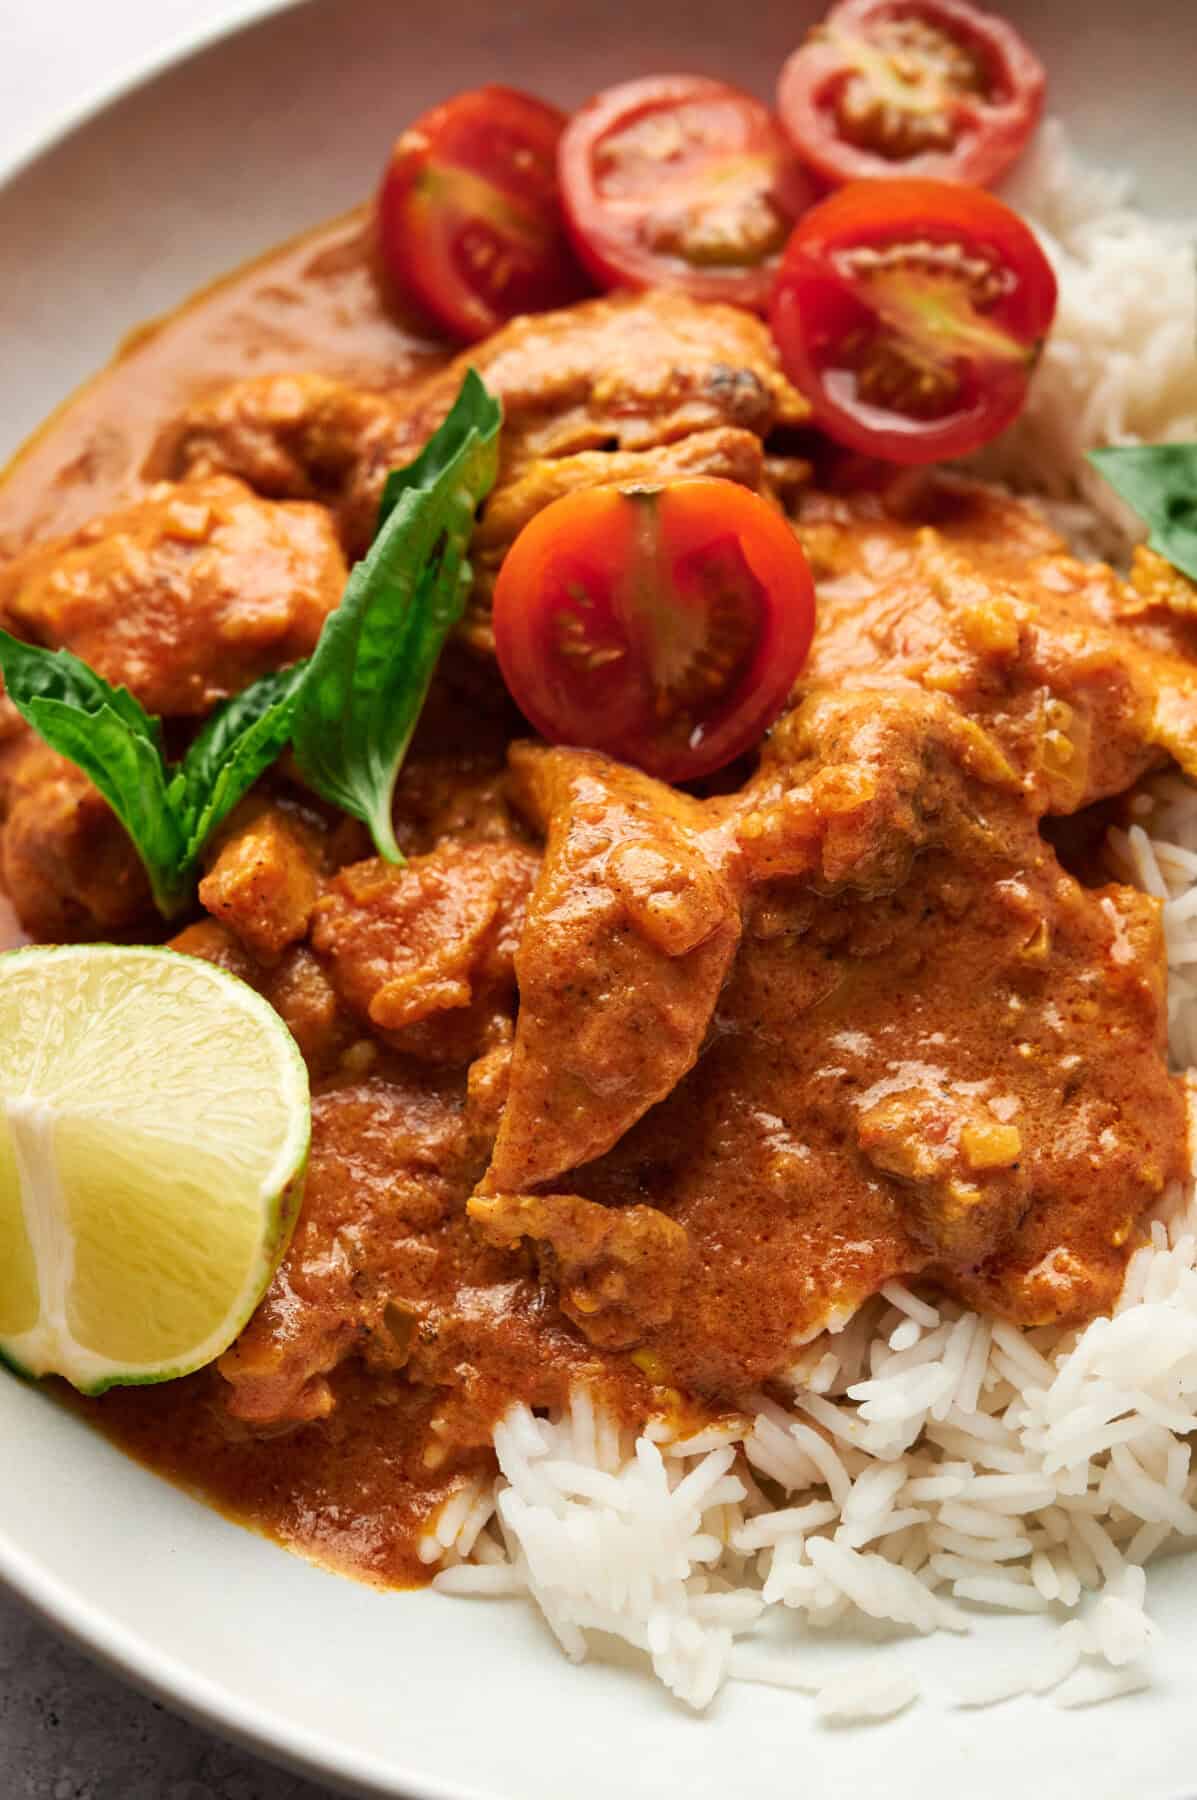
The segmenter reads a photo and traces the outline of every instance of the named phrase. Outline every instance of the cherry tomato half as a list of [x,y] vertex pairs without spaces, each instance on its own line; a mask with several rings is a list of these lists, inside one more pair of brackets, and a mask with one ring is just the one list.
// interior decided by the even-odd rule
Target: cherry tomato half
[[717,80],[677,74],[633,80],[600,92],[575,114],[562,136],[559,163],[563,205],[580,258],[605,286],[677,287],[697,297],[763,310],[791,223],[814,196],[768,110],[754,97]]
[[566,234],[557,191],[556,158],[565,115],[532,96],[493,84],[461,94],[424,114],[396,140],[378,198],[379,246],[388,274],[449,332],[465,341],[480,340],[516,314],[566,305],[588,291]]
[[842,0],[782,67],[777,100],[782,123],[798,155],[827,184],[902,174],[989,184],[1018,158],[1037,121],[1042,107],[1045,77],[1042,65],[1013,27],[963,0]]
[[922,463],[969,452],[998,434],[1021,410],[1027,385],[1056,308],[1056,277],[1031,231],[1011,209],[981,189],[932,180],[856,182],[837,191],[806,214],[789,241],[769,320],[787,373],[809,400],[817,422],[832,438],[850,448],[899,463]]
[[500,669],[517,704],[545,739],[604,750],[665,780],[688,780],[719,768],[756,743],[783,706],[810,647],[814,621],[813,586],[804,554],[785,518],[752,492],[722,478],[693,478],[654,488],[595,488],[569,495],[548,505],[519,533],[500,570],[494,597],[494,630]]

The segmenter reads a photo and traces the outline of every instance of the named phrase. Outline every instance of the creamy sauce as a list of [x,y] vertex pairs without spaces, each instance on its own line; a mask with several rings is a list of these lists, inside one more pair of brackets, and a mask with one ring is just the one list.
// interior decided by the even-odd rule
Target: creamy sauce
[[444,348],[389,298],[384,305],[373,259],[367,211],[363,208],[305,233],[202,291],[177,311],[131,332],[113,362],[60,406],[15,457],[0,479],[0,551],[11,552],[32,538],[71,530],[96,514],[134,496],[162,472],[165,426],[193,399],[235,378],[294,369],[313,370],[369,388],[384,389],[444,361]]

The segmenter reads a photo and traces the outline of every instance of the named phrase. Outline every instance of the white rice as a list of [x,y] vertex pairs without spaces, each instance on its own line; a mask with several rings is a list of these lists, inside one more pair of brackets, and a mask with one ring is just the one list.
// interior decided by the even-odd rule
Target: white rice
[[1085,451],[1098,446],[1197,439],[1197,282],[1193,273],[1197,220],[1169,221],[1148,218],[1131,204],[1131,179],[1083,162],[1072,149],[1061,121],[1048,119],[1002,193],[1034,226],[1058,275],[1059,301],[1056,319],[1023,413],[1015,426],[974,461],[974,468],[1019,489],[1046,496],[1062,528],[1085,551],[1116,559],[1144,534],[1140,522],[1085,459]]
[[[1141,1689],[1149,1682],[1155,1630],[1146,1613],[1143,1564],[1162,1550],[1197,1538],[1197,1481],[1188,1441],[1197,1430],[1197,1208],[1191,1192],[1172,1195],[1130,1265],[1118,1312],[1078,1332],[1018,1329],[892,1282],[843,1327],[804,1347],[789,1374],[791,1405],[751,1395],[743,1411],[681,1442],[657,1419],[633,1442],[595,1394],[577,1390],[566,1413],[550,1420],[513,1405],[495,1431],[499,1479],[466,1485],[444,1505],[421,1549],[444,1593],[530,1596],[571,1660],[582,1661],[596,1632],[635,1646],[674,1695],[702,1710],[729,1677],[808,1692],[823,1720],[888,1718],[913,1703],[919,1686],[894,1652],[827,1673],[751,1641],[769,1612],[797,1615],[813,1633],[856,1615],[917,1632],[973,1633],[987,1609],[1042,1615],[1056,1624],[1044,1653],[1003,1664],[978,1645],[944,1703],[978,1708],[1033,1694],[1079,1708]],[[983,460],[988,473],[1048,496],[1084,545],[1118,553],[1139,531],[1082,458],[1097,443],[1197,438],[1197,291],[1189,234],[1134,213],[1123,182],[1080,165],[1050,121],[1008,192],[1041,233],[1061,279],[1060,315],[1023,419]],[[1137,824],[1110,837],[1114,871],[1163,901],[1171,1053],[1178,1068],[1197,1067],[1197,792],[1177,776],[1161,776],[1136,799]]]

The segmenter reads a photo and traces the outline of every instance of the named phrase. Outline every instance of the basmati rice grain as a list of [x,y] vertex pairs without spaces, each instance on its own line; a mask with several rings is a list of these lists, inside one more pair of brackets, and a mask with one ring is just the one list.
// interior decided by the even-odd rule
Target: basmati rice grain
[[1060,1708],[1078,1708],[1102,1703],[1149,1687],[1151,1678],[1149,1670],[1144,1667],[1133,1666],[1121,1670],[1092,1668],[1081,1669],[1053,1694],[1053,1703]]
[[1030,1570],[1033,1583],[1046,1600],[1055,1600],[1060,1598],[1061,1589],[1059,1577],[1051,1558],[1042,1550],[1036,1550],[1031,1559]]
[[979,1577],[971,1576],[954,1581],[952,1592],[956,1597],[1007,1610],[1027,1612],[1043,1612],[1048,1610],[1049,1604],[1027,1581],[1023,1582],[1013,1578]]
[[458,1563],[452,1567],[441,1570],[433,1578],[432,1585],[437,1591],[448,1594],[496,1597],[523,1593],[526,1585],[517,1568],[505,1563]]
[[1048,1693],[1068,1679],[1079,1665],[1083,1647],[1082,1631],[1076,1621],[1070,1620],[1058,1629],[1051,1647],[1040,1661],[1033,1666],[1028,1682],[1028,1691],[1040,1695]]
[[935,1307],[921,1299],[899,1282],[892,1281],[885,1284],[880,1290],[881,1296],[897,1309],[925,1328],[933,1329],[940,1324],[940,1314]]
[[1068,1609],[1077,1605],[1082,1590],[1080,1579],[1072,1562],[1062,1551],[1051,1553],[1051,1560],[1057,1576],[1060,1602]]
[[1141,1658],[1145,1654],[1153,1635],[1151,1622],[1140,1608],[1115,1594],[1105,1594],[1099,1602],[1094,1615],[1095,1641],[1102,1656],[1114,1667],[1122,1667]]
[[777,1543],[784,1538],[799,1535],[836,1520],[840,1515],[840,1510],[833,1501],[818,1501],[799,1508],[789,1508],[766,1513],[745,1523],[735,1536],[735,1547],[748,1552]]
[[976,1709],[998,1704],[1025,1694],[1030,1686],[1025,1667],[1011,1663],[988,1671],[982,1675],[956,1679],[952,1687],[954,1704],[959,1707]]
[[814,1694],[825,1684],[825,1679],[810,1673],[805,1665],[796,1657],[784,1658],[765,1654],[744,1645],[735,1645],[732,1650],[729,1662],[729,1673],[732,1678],[754,1683],[782,1687]]
[[815,1708],[817,1715],[826,1721],[890,1718],[906,1708],[919,1696],[919,1685],[914,1676],[894,1662],[879,1659],[845,1671],[825,1682],[816,1693]]

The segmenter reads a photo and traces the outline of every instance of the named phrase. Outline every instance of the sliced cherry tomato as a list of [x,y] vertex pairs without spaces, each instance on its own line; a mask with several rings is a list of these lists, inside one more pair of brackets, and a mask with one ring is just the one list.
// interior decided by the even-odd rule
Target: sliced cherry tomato
[[601,749],[667,780],[689,780],[719,768],[756,743],[783,706],[809,649],[814,623],[813,586],[804,555],[785,518],[751,491],[719,478],[693,478],[654,488],[592,488],[558,499],[536,515],[517,537],[500,570],[494,596],[494,631],[500,666],[513,698],[547,740]]
[[563,133],[559,161],[563,204],[580,258],[605,286],[677,287],[697,297],[763,310],[790,226],[813,196],[771,114],[756,98],[718,80],[677,74],[633,80],[600,92],[576,113]]
[[826,183],[905,174],[983,184],[994,182],[1018,157],[1040,117],[1046,75],[1037,58],[1010,24],[962,0],[842,0],[783,66],[777,94],[781,121],[798,155]]
[[1018,413],[1056,306],[1056,276],[1029,228],[1009,207],[983,190],[931,180],[857,182],[837,191],[806,214],[790,239],[769,317],[786,371],[810,402],[817,422],[832,438],[854,450],[900,463],[921,463],[967,453],[998,434]]
[[530,95],[494,84],[458,95],[423,115],[396,140],[378,198],[379,246],[388,274],[446,330],[465,341],[480,340],[516,314],[566,305],[588,291],[566,234],[557,191],[556,158],[565,115]]

